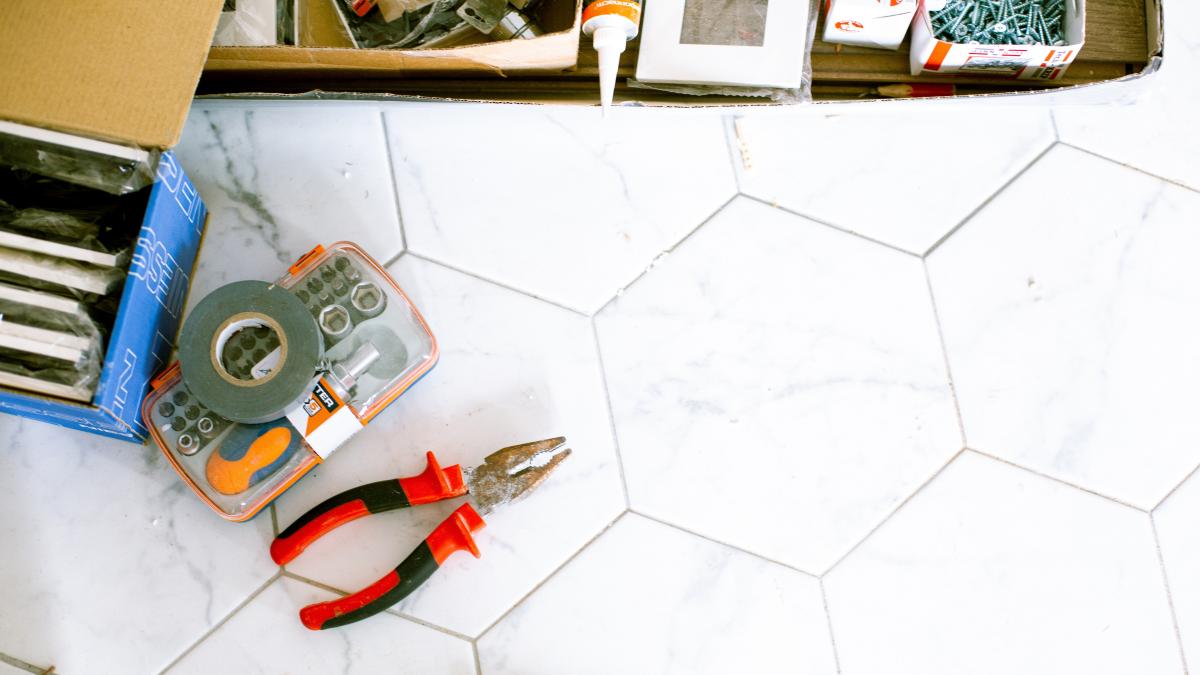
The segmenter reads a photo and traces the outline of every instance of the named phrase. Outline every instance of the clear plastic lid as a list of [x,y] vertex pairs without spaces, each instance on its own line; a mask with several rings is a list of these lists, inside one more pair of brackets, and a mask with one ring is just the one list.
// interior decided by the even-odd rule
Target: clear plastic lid
[[[419,312],[387,272],[353,243],[338,243],[327,250],[319,247],[299,261],[276,284],[291,291],[307,305],[325,341],[325,360],[319,382],[342,400],[361,428],[432,367],[438,356],[437,342]],[[297,424],[286,417],[259,424],[239,424],[217,416],[194,397],[176,367],[168,371],[145,402],[143,416],[156,443],[192,488],[225,518],[236,521],[247,520],[311,469],[331,448],[316,451]],[[232,375],[260,370],[280,341],[266,326],[248,326],[223,343],[220,364]]]

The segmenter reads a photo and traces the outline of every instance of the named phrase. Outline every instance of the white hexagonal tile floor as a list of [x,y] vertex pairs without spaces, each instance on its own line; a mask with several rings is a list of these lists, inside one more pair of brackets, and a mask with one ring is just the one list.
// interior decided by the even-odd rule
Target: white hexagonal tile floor
[[276,572],[274,564],[262,555],[261,543],[272,535],[269,515],[235,527],[214,514],[178,479],[157,448],[144,447],[7,416],[0,416],[0,514],[0,652],[63,673],[158,673]]
[[596,317],[632,508],[813,573],[822,573],[961,448],[961,439],[921,260],[746,199],[738,199]]
[[215,630],[205,641],[186,654],[172,667],[171,672],[180,675],[210,675],[217,672],[310,674],[317,675],[329,673],[419,675],[435,672],[451,675],[471,675],[476,672],[472,647],[468,641],[388,614],[335,631],[311,632],[294,620],[294,607],[332,599],[333,594],[285,577],[277,579],[255,596],[234,616]]
[[[594,109],[530,110],[509,106],[463,107],[434,104],[389,108],[387,122],[403,221],[410,248],[418,253],[588,313],[596,310],[642,271],[661,252],[671,247],[735,194],[736,189],[719,115],[677,116],[670,125],[653,124],[653,111],[624,111],[607,125],[601,125]],[[481,120],[486,119],[487,140],[481,141]]]
[[210,210],[208,228],[189,297],[189,307],[220,285],[243,279],[272,279],[281,275],[292,262],[316,245],[351,239],[383,263],[391,260],[404,249],[387,154],[381,112],[377,106],[339,103],[322,109],[233,101],[200,101],[194,106],[176,153]]
[[[855,106],[748,112],[738,122],[719,113],[621,109],[605,130],[594,110],[400,103],[197,101],[177,153],[213,211],[190,302],[229,280],[276,277],[314,244],[354,239],[386,265],[423,311],[442,345],[440,365],[262,516],[242,525],[221,521],[187,490],[156,452],[4,416],[0,424],[0,672],[60,673],[383,672],[479,675],[610,672],[868,674],[1177,675],[1200,659],[1200,538],[1200,428],[1197,424],[1200,217],[1190,140],[1156,140],[1186,128],[1196,38],[1170,27],[1168,64],[1154,104],[1114,110],[1054,110],[1065,143],[1056,143],[1050,111],[1033,107],[935,109],[919,103],[863,113]],[[281,571],[266,554],[273,533],[322,499],[354,485],[418,473],[430,449],[445,463],[473,464],[503,445],[566,434],[575,453],[530,499],[492,514],[477,537],[483,558],[455,555],[409,599],[364,623],[313,634],[296,617],[301,606],[366,586],[394,567],[457,503],[377,515],[338,527]],[[935,192],[917,167],[964,146],[976,154],[969,171],[941,171]],[[479,129],[503,129],[513,149],[475,141]],[[1187,24],[1195,9],[1170,6],[1171,26]]]
[[1055,675],[1084,672],[1090,675],[1183,674],[1149,515],[971,452],[963,454],[825,578],[831,620],[843,675],[901,672],[928,675],[992,674]]
[[1050,114],[1036,108],[1004,110],[940,110],[911,108],[900,111],[810,111],[804,116],[748,113],[730,126],[734,141],[745,154],[738,163],[740,186],[745,193],[810,217],[918,254],[925,252],[983,202],[1045,151],[1055,140]]
[[[1200,252],[1200,194],[1060,145],[991,202],[929,258],[929,270],[969,445],[1148,510],[1200,461],[1200,418],[1194,413],[1200,401],[1195,385],[1200,375],[1200,271],[1191,255],[1171,255],[1183,251]],[[1072,187],[1084,200],[1043,199],[1049,184]],[[1030,204],[1039,204],[1036,217],[1030,217]]]
[[832,675],[836,669],[817,579],[629,513],[478,641],[482,671],[497,675],[532,675],[634,673],[687,673],[692,675],[742,673],[810,675]]

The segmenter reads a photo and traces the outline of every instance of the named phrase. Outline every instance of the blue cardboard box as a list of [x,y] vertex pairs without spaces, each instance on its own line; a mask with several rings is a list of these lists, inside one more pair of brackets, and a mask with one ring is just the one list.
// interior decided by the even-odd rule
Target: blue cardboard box
[[150,189],[147,207],[132,255],[115,322],[108,340],[100,379],[91,405],[62,400],[0,387],[0,411],[6,412],[124,440],[141,443],[149,434],[142,421],[140,408],[153,377],[168,363],[182,318],[188,288],[207,219],[207,209],[184,170],[169,150],[159,156],[155,179]]

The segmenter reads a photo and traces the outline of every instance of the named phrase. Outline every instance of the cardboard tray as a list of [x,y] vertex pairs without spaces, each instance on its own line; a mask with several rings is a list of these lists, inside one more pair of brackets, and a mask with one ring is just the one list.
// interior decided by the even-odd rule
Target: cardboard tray
[[[429,71],[438,51],[451,58],[457,48],[427,51],[422,58],[427,67],[418,71],[399,58],[387,69],[370,50],[302,50],[317,61],[306,64],[293,60],[286,69],[277,67],[272,53],[285,48],[243,48],[236,53],[223,49],[212,49],[198,89],[200,95],[297,94],[318,91],[338,95],[397,96],[434,99],[538,103],[596,104],[597,59],[587,42],[579,47],[576,68],[565,70],[507,68],[495,62],[468,70]],[[1163,55],[1161,0],[1089,0],[1086,45],[1063,78],[1052,82],[963,75],[910,74],[907,39],[897,52],[834,45],[817,39],[812,48],[813,96],[817,102],[879,99],[878,86],[901,83],[947,83],[955,85],[956,97],[1066,90],[1081,102],[1109,100],[1111,88],[1093,86],[1109,82],[1141,78],[1158,70]],[[615,101],[660,105],[741,105],[771,103],[753,98],[688,96],[628,87],[623,80],[634,75],[638,44],[635,40],[623,56]],[[322,52],[340,52],[335,57]]]

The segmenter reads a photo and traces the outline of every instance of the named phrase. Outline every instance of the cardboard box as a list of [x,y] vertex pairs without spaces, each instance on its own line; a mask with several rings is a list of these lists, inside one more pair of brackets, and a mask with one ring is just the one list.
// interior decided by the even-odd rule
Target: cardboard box
[[152,166],[148,201],[104,357],[99,383],[90,405],[0,387],[0,410],[120,439],[142,442],[148,434],[140,418],[140,406],[152,377],[168,361],[178,328],[207,213],[202,200],[169,149],[178,141],[223,0],[163,0],[153,3],[131,3],[120,0],[99,0],[90,4],[87,21],[81,21],[76,8],[63,3],[3,3],[0,7],[0,63],[4,63],[0,86],[0,163],[26,164],[29,157],[86,156],[94,165]]
[[910,65],[912,74],[917,75],[924,71],[943,73],[970,73],[1031,80],[1050,81],[1063,79],[1068,67],[1083,50],[1085,36],[1086,0],[1064,0],[1064,24],[1067,46],[1005,44],[1007,45],[976,45],[952,43],[934,37],[928,0],[923,0],[913,23],[913,32],[910,50]]
[[[1159,0],[1091,0],[1088,4],[1087,27],[1088,40],[1069,71],[1054,80],[1002,78],[987,74],[926,72],[912,75],[905,43],[895,52],[815,40],[812,47],[812,93],[815,103],[893,103],[880,92],[881,85],[934,83],[954,86],[953,100],[984,97],[1002,102],[1042,101],[1052,97],[1056,103],[1100,103],[1129,100],[1161,65],[1163,56],[1163,16]],[[198,90],[201,96],[299,96],[313,98],[373,98],[597,105],[597,60],[587,40],[578,46],[577,66],[570,70],[547,72],[517,72],[481,66],[462,72],[443,72],[436,69],[408,70],[406,62],[388,62],[389,56],[331,57],[314,54],[315,63],[304,64],[289,56],[287,65],[273,63],[276,48],[236,50],[213,49]],[[772,105],[763,98],[689,95],[629,87],[625,79],[634,76],[639,44],[635,39],[622,56],[615,99],[618,104],[681,106],[721,106]]]
[[918,7],[918,0],[827,0],[826,4],[824,38],[826,42],[894,50],[899,48],[905,37]]

